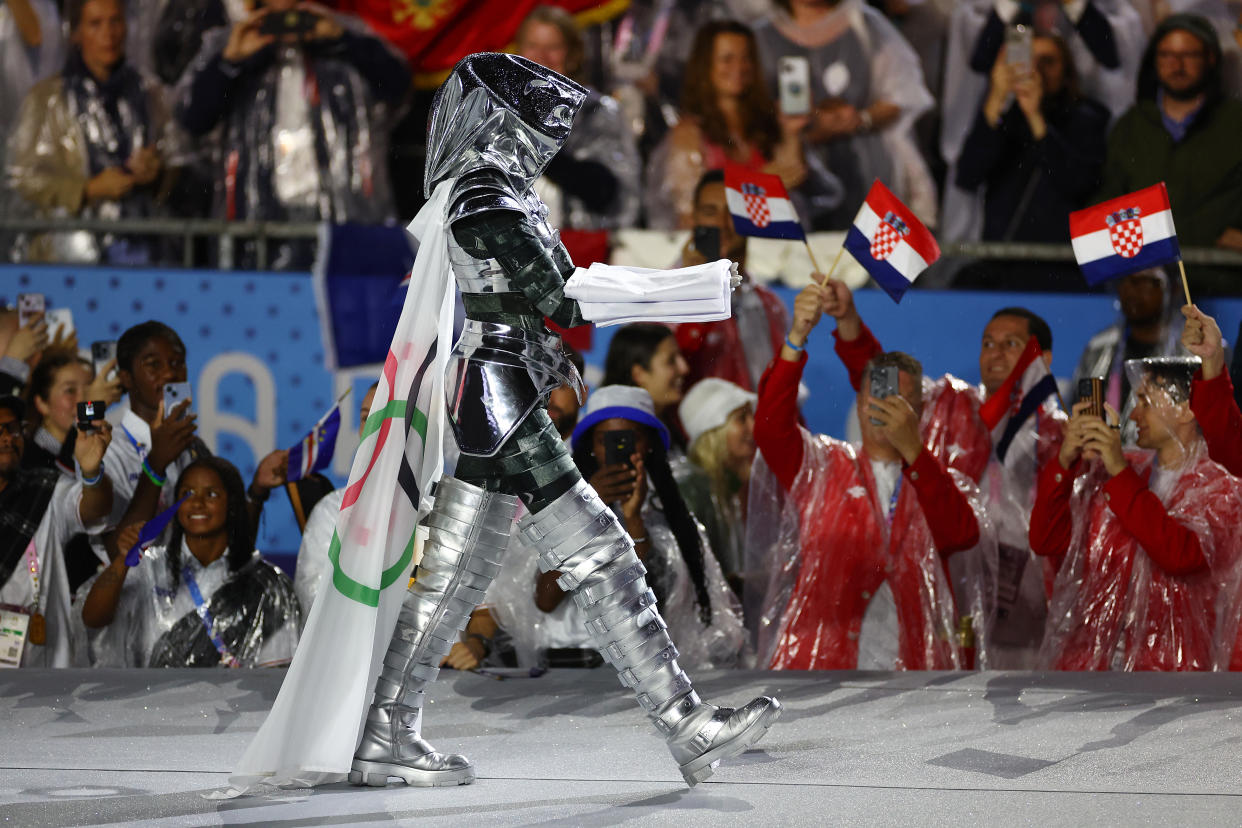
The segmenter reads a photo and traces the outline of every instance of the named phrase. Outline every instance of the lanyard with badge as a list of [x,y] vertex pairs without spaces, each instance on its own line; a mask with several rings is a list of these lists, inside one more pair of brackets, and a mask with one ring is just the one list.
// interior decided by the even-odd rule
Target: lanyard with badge
[[200,618],[209,638],[221,657],[221,666],[236,667],[241,666],[239,661],[229,650],[215,629],[215,620],[209,609],[191,569],[187,566],[182,568],[182,577],[196,606],[196,612]]
[[41,567],[33,539],[25,550],[23,563],[31,579],[33,594],[32,602],[26,608],[6,606],[0,607],[0,667],[19,667],[26,643],[42,646],[46,643],[46,619],[39,609]]

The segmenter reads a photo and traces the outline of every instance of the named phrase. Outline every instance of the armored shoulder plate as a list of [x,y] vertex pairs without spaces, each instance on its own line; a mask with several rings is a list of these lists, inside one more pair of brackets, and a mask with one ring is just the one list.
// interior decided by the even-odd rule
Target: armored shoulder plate
[[515,191],[507,178],[497,170],[483,169],[464,174],[458,181],[451,198],[447,221],[451,225],[461,219],[483,213],[499,211],[509,211],[527,215],[523,195]]

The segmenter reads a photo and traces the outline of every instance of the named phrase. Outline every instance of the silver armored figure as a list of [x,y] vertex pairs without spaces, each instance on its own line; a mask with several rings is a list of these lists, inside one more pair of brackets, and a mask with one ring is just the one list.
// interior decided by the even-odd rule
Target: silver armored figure
[[664,738],[688,785],[709,777],[716,763],[753,745],[781,713],[777,700],[761,696],[740,709],[719,708],[700,699],[682,668],[631,540],[608,507],[581,477],[545,409],[549,392],[564,383],[582,389],[580,377],[543,321],[545,316],[568,328],[583,322],[577,302],[564,296],[564,281],[574,267],[531,186],[566,139],[587,92],[583,87],[524,58],[505,54],[478,54],[462,59],[439,91],[431,114],[425,184],[428,196],[443,181],[452,181],[445,220],[449,227],[449,257],[468,318],[449,363],[446,385],[448,415],[461,454],[454,475],[439,482],[418,577],[406,596],[383,666],[350,775],[350,782],[382,787],[394,775],[415,786],[469,784],[476,774],[466,757],[438,752],[420,736],[424,692],[500,568],[520,501],[529,512],[518,525],[523,542],[540,550],[540,569],[562,573],[558,582],[583,609],[593,641]]

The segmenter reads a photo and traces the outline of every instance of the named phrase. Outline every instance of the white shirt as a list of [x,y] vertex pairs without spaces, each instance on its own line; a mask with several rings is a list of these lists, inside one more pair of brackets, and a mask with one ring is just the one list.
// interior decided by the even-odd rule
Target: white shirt
[[[857,670],[894,670],[899,652],[899,638],[896,605],[889,585],[886,580],[876,591],[868,604],[860,630]],[[886,462],[870,460],[876,487],[876,492],[882,514],[886,520],[891,519],[893,496],[901,481],[902,467],[900,462]]]
[[[108,522],[110,526],[116,526],[128,508],[139,480],[144,474],[142,464],[151,449],[151,434],[149,424],[131,410],[126,410],[115,430],[104,458],[104,468],[112,482],[114,495],[112,508]],[[176,482],[181,472],[193,459],[187,449],[163,471],[167,481],[161,490],[156,513],[172,505]]]
[[302,609],[303,625],[309,618],[311,608],[327,574],[331,572],[331,564],[328,554],[345,491],[344,487],[331,491],[315,504],[308,518],[302,537],[295,568],[294,588]]

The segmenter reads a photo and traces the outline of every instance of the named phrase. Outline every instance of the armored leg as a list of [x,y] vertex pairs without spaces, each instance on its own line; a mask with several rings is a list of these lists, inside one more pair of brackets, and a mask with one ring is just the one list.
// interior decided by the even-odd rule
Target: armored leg
[[438,786],[468,784],[476,778],[473,766],[464,756],[439,753],[421,737],[420,729],[425,687],[436,678],[441,662],[483,598],[487,588],[496,575],[516,517],[518,499],[496,492],[490,492],[453,478],[443,478],[436,491],[435,505],[426,522],[430,531],[416,581],[408,591],[380,673],[350,777],[351,783],[384,786],[393,775],[413,786]]
[[561,571],[558,584],[571,594],[588,618],[587,627],[601,654],[617,670],[621,684],[634,690],[638,701],[665,740],[687,783],[692,786],[710,776],[717,761],[738,754],[754,744],[781,713],[777,700],[761,696],[740,709],[720,708],[701,701],[677,661],[678,654],[644,578],[646,570],[634,551],[633,543],[607,506],[584,480],[580,480],[545,508],[522,519],[519,530],[525,542],[541,551],[539,562],[542,571]]

